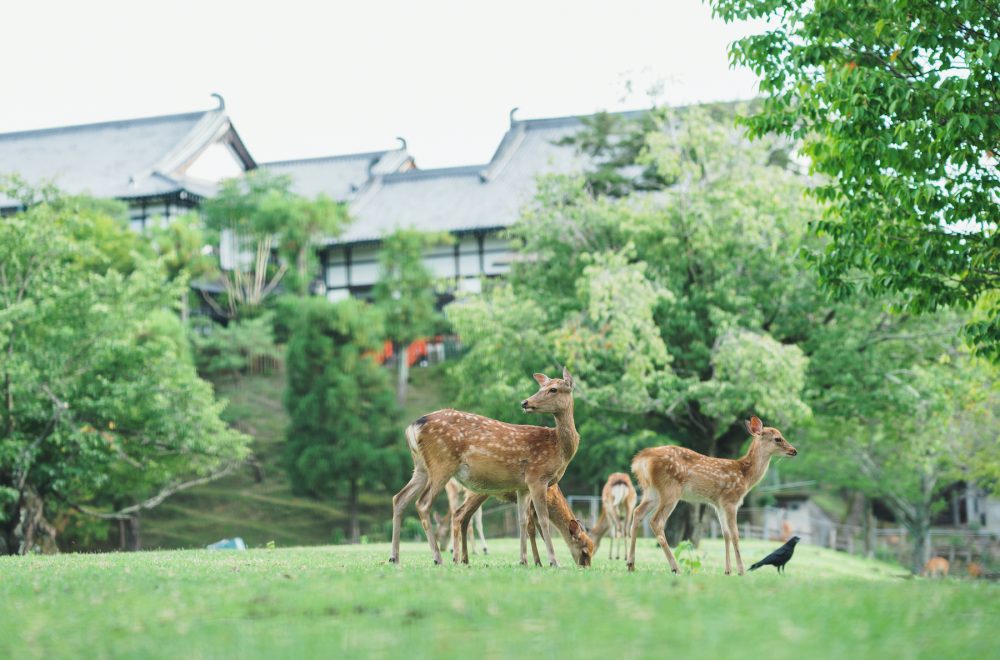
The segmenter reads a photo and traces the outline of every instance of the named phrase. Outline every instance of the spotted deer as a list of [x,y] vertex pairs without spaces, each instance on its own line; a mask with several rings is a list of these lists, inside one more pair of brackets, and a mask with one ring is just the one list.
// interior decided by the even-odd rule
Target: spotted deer
[[[413,477],[393,499],[393,530],[390,562],[398,562],[400,530],[403,510],[416,497],[416,507],[436,564],[442,563],[440,552],[432,531],[430,513],[432,502],[452,477],[475,493],[490,495],[516,492],[521,545],[521,564],[527,564],[527,530],[529,507],[534,506],[551,565],[558,566],[549,531],[549,512],[546,503],[546,492],[549,486],[558,482],[578,448],[580,439],[573,422],[573,378],[565,368],[562,378],[551,378],[538,372],[533,376],[539,386],[538,392],[520,403],[524,412],[553,414],[555,421],[555,428],[512,424],[469,413],[446,409],[425,415],[408,426],[405,434],[414,465]],[[462,541],[453,533],[454,548]],[[456,551],[454,561],[461,560]]]
[[602,490],[601,499],[602,506],[600,515],[597,522],[591,531],[593,535],[595,544],[595,552],[605,534],[610,533],[609,552],[608,556],[611,560],[615,545],[615,538],[619,539],[617,559],[621,559],[621,551],[623,544],[627,547],[628,531],[631,526],[631,517],[636,505],[637,493],[628,474],[617,472],[609,476]]
[[936,556],[930,558],[926,563],[921,574],[922,576],[929,577],[947,577],[949,572],[950,565],[948,560],[940,556]]
[[726,556],[725,573],[731,575],[730,544],[734,550],[739,575],[746,573],[740,554],[736,514],[746,495],[764,477],[773,456],[795,456],[797,452],[776,428],[764,427],[760,419],[754,416],[744,424],[753,439],[746,455],[736,460],[708,457],[681,446],[663,446],[642,450],[633,458],[632,469],[643,491],[643,500],[633,514],[627,565],[630,571],[634,570],[636,535],[639,523],[653,507],[657,507],[652,519],[652,526],[674,574],[680,572],[665,536],[665,525],[678,501],[709,504],[715,509],[724,535]]
[[[560,532],[577,565],[588,568],[595,553],[594,543],[582,525],[577,519],[558,485],[553,483],[546,491],[546,500],[551,524]],[[467,532],[469,516],[481,513],[481,505],[489,496],[482,494],[472,494],[453,516],[453,523],[458,532],[452,532],[459,538],[469,538]],[[527,532],[530,542],[535,565],[541,566],[536,540],[537,515],[532,506]],[[516,499],[515,492],[497,496],[498,500],[510,502]],[[467,549],[463,546],[461,551],[463,563],[468,563]]]

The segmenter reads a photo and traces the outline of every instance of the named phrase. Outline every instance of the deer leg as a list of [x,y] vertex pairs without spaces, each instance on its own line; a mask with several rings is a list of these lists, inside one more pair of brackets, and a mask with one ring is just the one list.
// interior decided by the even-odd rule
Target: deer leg
[[727,521],[724,510],[720,507],[714,507],[716,512],[724,540],[725,552],[725,575],[731,575],[730,549],[731,539]]
[[517,493],[517,506],[520,537],[520,563],[527,566],[527,548],[528,530],[531,500],[528,494],[519,490]]
[[537,567],[542,565],[536,542],[536,526],[535,515],[532,508],[530,511],[528,523],[528,537],[530,542],[534,563]]
[[554,548],[551,538],[548,507],[546,499],[546,492],[548,487],[547,482],[543,481],[534,483],[529,485],[529,489],[535,512],[542,537],[545,543],[551,567],[558,567],[559,565],[555,555]]
[[617,523],[618,531],[618,546],[615,552],[615,559],[622,559],[622,546],[625,545],[625,520],[622,516],[620,511],[615,511],[615,513],[618,517]]
[[402,513],[409,504],[426,486],[428,479],[427,473],[418,467],[414,469],[413,478],[393,498],[393,524],[391,554],[389,559],[389,563],[398,563]]
[[442,564],[440,552],[435,538],[431,528],[430,510],[434,500],[447,482],[447,478],[443,480],[439,479],[433,480],[421,495],[417,501],[416,508],[422,524],[424,528],[427,539],[432,552],[435,564]]
[[[617,510],[613,505],[609,504],[605,508],[609,522],[609,531],[610,535],[609,544],[609,560],[611,560],[614,550],[616,538],[619,536],[619,519]],[[620,541],[619,543],[619,553],[620,551]]]
[[667,541],[665,533],[665,525],[669,517],[673,511],[677,503],[677,498],[672,498],[669,500],[661,500],[660,504],[653,517],[652,524],[655,533],[659,543],[671,567],[672,572],[676,574],[679,573],[679,568]]
[[484,555],[488,554],[488,549],[484,533],[483,520],[483,512],[481,506],[476,512],[473,521],[474,525],[478,531],[479,537],[482,543]]
[[739,575],[744,575],[745,572],[739,547],[739,534],[737,525],[736,506],[728,506],[725,511],[735,558]]
[[651,491],[644,491],[643,500],[633,513],[629,548],[627,554],[627,566],[629,571],[634,571],[635,563],[635,550],[638,526],[652,507],[656,504],[658,496]]
[[470,493],[463,504],[454,515],[452,527],[453,544],[455,548],[454,555],[454,562],[468,563],[468,555],[466,541],[469,522],[472,515],[478,511],[484,501],[489,498],[486,494]]

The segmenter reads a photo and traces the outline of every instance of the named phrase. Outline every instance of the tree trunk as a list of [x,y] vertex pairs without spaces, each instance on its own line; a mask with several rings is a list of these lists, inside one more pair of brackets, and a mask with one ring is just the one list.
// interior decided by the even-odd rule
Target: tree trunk
[[358,484],[356,479],[352,479],[350,482],[349,507],[349,511],[351,531],[351,543],[356,544],[360,543],[360,529],[358,513]]
[[400,406],[405,405],[407,394],[409,371],[409,367],[407,351],[408,346],[400,342],[394,342],[394,350],[397,362],[397,401]]
[[913,552],[911,564],[911,571],[915,574],[920,574],[930,557],[931,550],[930,531],[929,524],[925,524],[924,521],[914,521],[912,524],[907,526],[912,537],[911,541]]
[[140,518],[138,512],[127,518],[127,529],[128,551],[138,551],[142,549],[140,523]]
[[864,516],[863,520],[864,540],[864,546],[865,556],[869,558],[874,557],[875,551],[875,531],[876,527],[871,498],[864,496]]
[[19,506],[19,522],[13,533],[18,543],[18,554],[24,555],[37,550],[44,554],[53,554],[58,553],[58,547],[56,543],[56,529],[44,518],[44,501],[33,488],[28,487],[22,494]]

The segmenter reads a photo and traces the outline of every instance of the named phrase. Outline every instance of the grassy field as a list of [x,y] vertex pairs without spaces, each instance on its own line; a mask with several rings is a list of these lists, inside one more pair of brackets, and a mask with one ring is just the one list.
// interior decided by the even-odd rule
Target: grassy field
[[[523,567],[516,565],[516,540],[493,541],[489,558],[474,556],[470,567],[432,566],[426,544],[404,543],[400,567],[386,564],[387,545],[312,547],[241,552],[173,551],[127,554],[0,557],[0,657],[176,657],[193,658],[412,657],[500,657],[605,658],[632,657],[905,658],[996,657],[1000,609],[1000,585],[956,580],[900,579],[901,568],[800,545],[784,578],[767,569],[739,577],[721,576],[719,542],[705,541],[700,552],[707,559],[702,572],[673,577],[652,539],[641,540],[637,573],[627,574],[622,563],[599,558],[592,569]],[[752,561],[774,545],[747,541],[744,554]]]

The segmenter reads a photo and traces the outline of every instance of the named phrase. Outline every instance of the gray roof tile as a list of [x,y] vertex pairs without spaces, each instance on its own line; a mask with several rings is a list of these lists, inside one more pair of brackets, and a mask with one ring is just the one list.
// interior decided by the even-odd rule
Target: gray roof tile
[[261,167],[277,173],[290,175],[293,181],[292,190],[298,194],[309,197],[313,197],[322,193],[337,201],[345,201],[354,197],[373,176],[396,172],[412,163],[412,158],[404,148],[398,149],[305,159],[280,161],[262,163]]
[[[566,174],[583,170],[590,161],[571,147],[556,145],[559,140],[583,129],[583,117],[575,116],[513,121],[490,162],[483,165],[411,171],[377,177],[351,202],[351,212],[355,220],[342,236],[329,240],[329,245],[377,240],[398,228],[415,228],[427,231],[447,231],[456,232],[507,227],[516,222],[524,206],[532,201],[536,192],[536,177],[541,174],[558,173]],[[619,113],[626,118],[638,117],[640,112]]]
[[[198,195],[211,194],[215,189],[211,183],[184,177],[183,168],[205,147],[233,130],[226,113],[221,108],[208,111],[0,134],[0,175],[19,174],[32,183],[51,181],[69,193],[86,193],[103,198],[137,198],[186,190]],[[15,201],[0,195],[0,207],[17,205]]]

